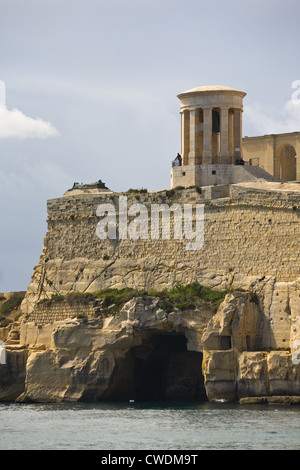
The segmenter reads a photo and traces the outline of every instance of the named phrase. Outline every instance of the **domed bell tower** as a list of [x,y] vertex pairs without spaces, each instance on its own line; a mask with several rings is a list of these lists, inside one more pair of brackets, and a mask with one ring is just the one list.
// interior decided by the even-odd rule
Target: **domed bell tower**
[[219,86],[204,86],[189,90],[178,95],[181,105],[180,111],[181,117],[181,157],[174,160],[171,173],[171,187],[184,186],[203,186],[217,184],[228,184],[232,175],[232,167],[242,162],[242,123],[243,99],[247,93],[229,87]]

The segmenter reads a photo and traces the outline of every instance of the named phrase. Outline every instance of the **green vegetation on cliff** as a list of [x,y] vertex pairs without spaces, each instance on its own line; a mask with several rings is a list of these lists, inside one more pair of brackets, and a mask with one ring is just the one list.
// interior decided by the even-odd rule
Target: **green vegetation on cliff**
[[228,291],[214,291],[195,282],[186,286],[181,285],[177,285],[173,288],[169,290],[165,289],[161,291],[151,290],[147,293],[150,297],[160,297],[163,301],[161,306],[165,311],[169,312],[175,307],[181,310],[192,309],[196,308],[197,304],[202,301],[208,302],[216,309],[224,299]]
[[53,295],[51,299],[44,299],[39,303],[50,304],[61,302],[66,302],[69,304],[77,304],[86,305],[92,302],[99,302],[99,313],[106,313],[117,314],[121,309],[125,303],[136,297],[141,297],[144,299],[158,297],[161,301],[161,308],[168,313],[177,308],[180,310],[194,309],[202,302],[210,303],[215,310],[224,299],[228,291],[216,291],[195,282],[186,286],[178,285],[170,289],[164,289],[160,291],[152,289],[148,291],[141,291],[131,288],[125,288],[121,289],[109,288],[90,293],[72,292],[65,295]]
[[7,298],[1,295],[0,298],[0,327],[5,327],[9,325],[13,321],[17,320],[20,314],[19,308],[25,296],[25,292],[14,292]]

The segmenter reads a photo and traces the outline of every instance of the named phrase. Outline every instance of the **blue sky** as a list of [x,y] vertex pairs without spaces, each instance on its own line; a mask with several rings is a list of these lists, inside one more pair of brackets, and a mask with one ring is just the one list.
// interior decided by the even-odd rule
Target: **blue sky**
[[298,0],[217,0],[213,2],[190,0],[0,0],[0,79],[6,84],[6,108],[0,105],[0,200],[1,208],[0,251],[0,292],[26,289],[41,252],[46,231],[46,200],[60,196],[77,181],[90,182],[101,179],[113,190],[120,191],[132,188],[165,189],[170,187],[170,163],[180,148],[180,122],[178,94],[185,90],[204,85],[226,85],[248,92],[244,101],[243,134],[248,136],[300,130],[300,105],[292,102],[292,83],[300,79],[299,60],[300,30],[299,26],[300,4]]

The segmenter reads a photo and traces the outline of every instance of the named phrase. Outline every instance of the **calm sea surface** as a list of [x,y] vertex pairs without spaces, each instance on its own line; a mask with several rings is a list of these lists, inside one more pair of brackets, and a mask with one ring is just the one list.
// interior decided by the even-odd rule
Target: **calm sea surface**
[[158,404],[136,403],[114,404],[0,404],[0,427],[1,431],[0,450],[133,450],[195,450],[222,449],[255,450],[264,449],[293,450],[300,449],[300,406],[254,405],[236,405],[228,403],[212,404],[174,404],[170,403]]

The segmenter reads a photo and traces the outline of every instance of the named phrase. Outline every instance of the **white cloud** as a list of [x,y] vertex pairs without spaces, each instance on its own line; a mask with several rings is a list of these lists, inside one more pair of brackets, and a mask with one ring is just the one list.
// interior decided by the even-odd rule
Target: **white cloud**
[[286,133],[300,131],[300,104],[297,100],[291,99],[286,102],[279,110],[272,107],[267,107],[257,102],[250,105],[245,106],[244,111],[244,117],[248,124],[250,124],[254,131],[260,135],[267,134]]
[[15,109],[10,110],[4,105],[0,105],[0,138],[13,138],[24,139],[33,138],[43,139],[59,135],[57,129],[49,122],[45,121],[40,118],[35,119],[25,115],[22,111]]

